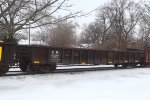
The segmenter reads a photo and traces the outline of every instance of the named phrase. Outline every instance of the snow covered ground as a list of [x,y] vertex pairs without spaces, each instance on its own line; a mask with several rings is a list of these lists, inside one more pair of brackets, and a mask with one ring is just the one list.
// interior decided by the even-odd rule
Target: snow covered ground
[[134,68],[136,69],[118,70],[113,70],[89,72],[85,72],[70,74],[50,74],[40,75],[20,76],[4,77],[0,77],[0,100],[150,100],[150,68],[140,69],[142,68],[138,69]]

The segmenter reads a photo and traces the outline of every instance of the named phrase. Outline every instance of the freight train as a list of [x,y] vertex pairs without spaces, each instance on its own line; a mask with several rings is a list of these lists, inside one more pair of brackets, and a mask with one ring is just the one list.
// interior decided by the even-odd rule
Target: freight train
[[85,64],[94,65],[104,64],[107,65],[114,65],[115,69],[116,68],[121,65],[123,68],[127,68],[129,66],[133,67],[139,65],[142,67],[147,65],[150,64],[150,50],[149,48],[144,50],[128,49],[127,51],[109,50],[96,50],[92,49],[74,48],[66,48],[56,47],[37,45],[19,45],[12,43],[5,43],[1,42],[0,45],[0,74],[4,74],[8,72],[10,66],[14,66],[17,62],[18,63],[21,70],[24,71],[37,72],[41,72],[45,73],[46,72],[50,72],[56,70],[57,64],[66,64],[64,65],[73,64],[78,64],[87,65]]

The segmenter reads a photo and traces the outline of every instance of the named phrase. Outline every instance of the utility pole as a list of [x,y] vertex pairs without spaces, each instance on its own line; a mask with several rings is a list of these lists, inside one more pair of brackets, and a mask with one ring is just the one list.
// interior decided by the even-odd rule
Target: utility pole
[[30,44],[30,20],[29,22],[29,46]]

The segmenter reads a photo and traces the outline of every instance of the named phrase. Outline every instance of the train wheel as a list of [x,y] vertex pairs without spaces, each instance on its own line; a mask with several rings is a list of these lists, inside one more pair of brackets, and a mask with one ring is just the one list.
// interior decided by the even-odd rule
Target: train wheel
[[42,68],[44,67],[39,65],[38,68],[39,66],[38,71],[39,72],[43,72],[44,69]]
[[116,64],[114,64],[115,68],[118,68],[118,65]]
[[137,66],[137,64],[133,64],[133,67],[131,68],[136,68]]
[[39,72],[45,73],[49,72],[47,66],[43,65],[42,65],[40,66],[39,67]]
[[43,69],[44,73],[48,73],[49,71],[46,65],[41,66],[43,67]]
[[38,66],[36,65],[28,64],[28,68],[29,72],[37,72],[38,68]]
[[51,72],[52,70],[51,65],[48,65],[47,68],[48,72]]
[[122,64],[123,69],[124,68],[127,68],[129,66],[126,64]]
[[47,65],[49,66],[47,67],[49,72],[55,71],[56,69],[56,64],[49,64],[51,65]]
[[19,61],[19,66],[22,71],[26,72],[28,68],[28,62],[26,61]]
[[47,72],[51,72],[51,69],[47,64],[46,68]]
[[140,63],[140,67],[144,67],[144,64],[142,63]]
[[56,64],[52,64],[51,69],[51,71],[55,71],[56,69]]

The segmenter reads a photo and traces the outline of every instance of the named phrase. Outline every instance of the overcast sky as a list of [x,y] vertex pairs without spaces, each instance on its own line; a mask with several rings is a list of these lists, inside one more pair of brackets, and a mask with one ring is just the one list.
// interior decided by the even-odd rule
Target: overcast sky
[[[102,5],[110,0],[70,0],[71,4],[73,4],[73,9],[77,11],[83,11],[85,13],[91,12],[93,10],[97,8],[101,5]],[[95,17],[95,12],[94,12],[89,15],[90,16],[79,18],[77,20],[77,22],[81,25],[85,23],[87,24],[93,21],[94,21]]]
[[[76,11],[83,11],[84,13],[88,13],[101,6],[107,3],[108,2],[113,1],[111,0],[70,0],[70,3],[73,4],[73,8],[72,9]],[[79,32],[81,31],[84,24],[89,24],[89,23],[94,21],[95,19],[95,17],[96,13],[94,12],[89,15],[90,16],[78,18],[74,21],[78,22],[78,23],[80,26],[78,33]],[[141,1],[139,0],[133,0],[136,1]],[[144,1],[148,1],[150,0],[146,0]]]
[[[102,5],[108,2],[109,1],[111,0],[70,0],[69,3],[73,5],[72,7],[73,11],[81,11],[85,13],[88,13],[92,11]],[[94,11],[92,14],[91,12],[88,16],[84,17],[76,18],[75,21],[76,22],[81,26],[79,28],[78,26],[77,33],[78,35],[80,33],[82,29],[84,24],[89,24],[89,23],[94,21],[95,19],[95,14],[96,14]]]

